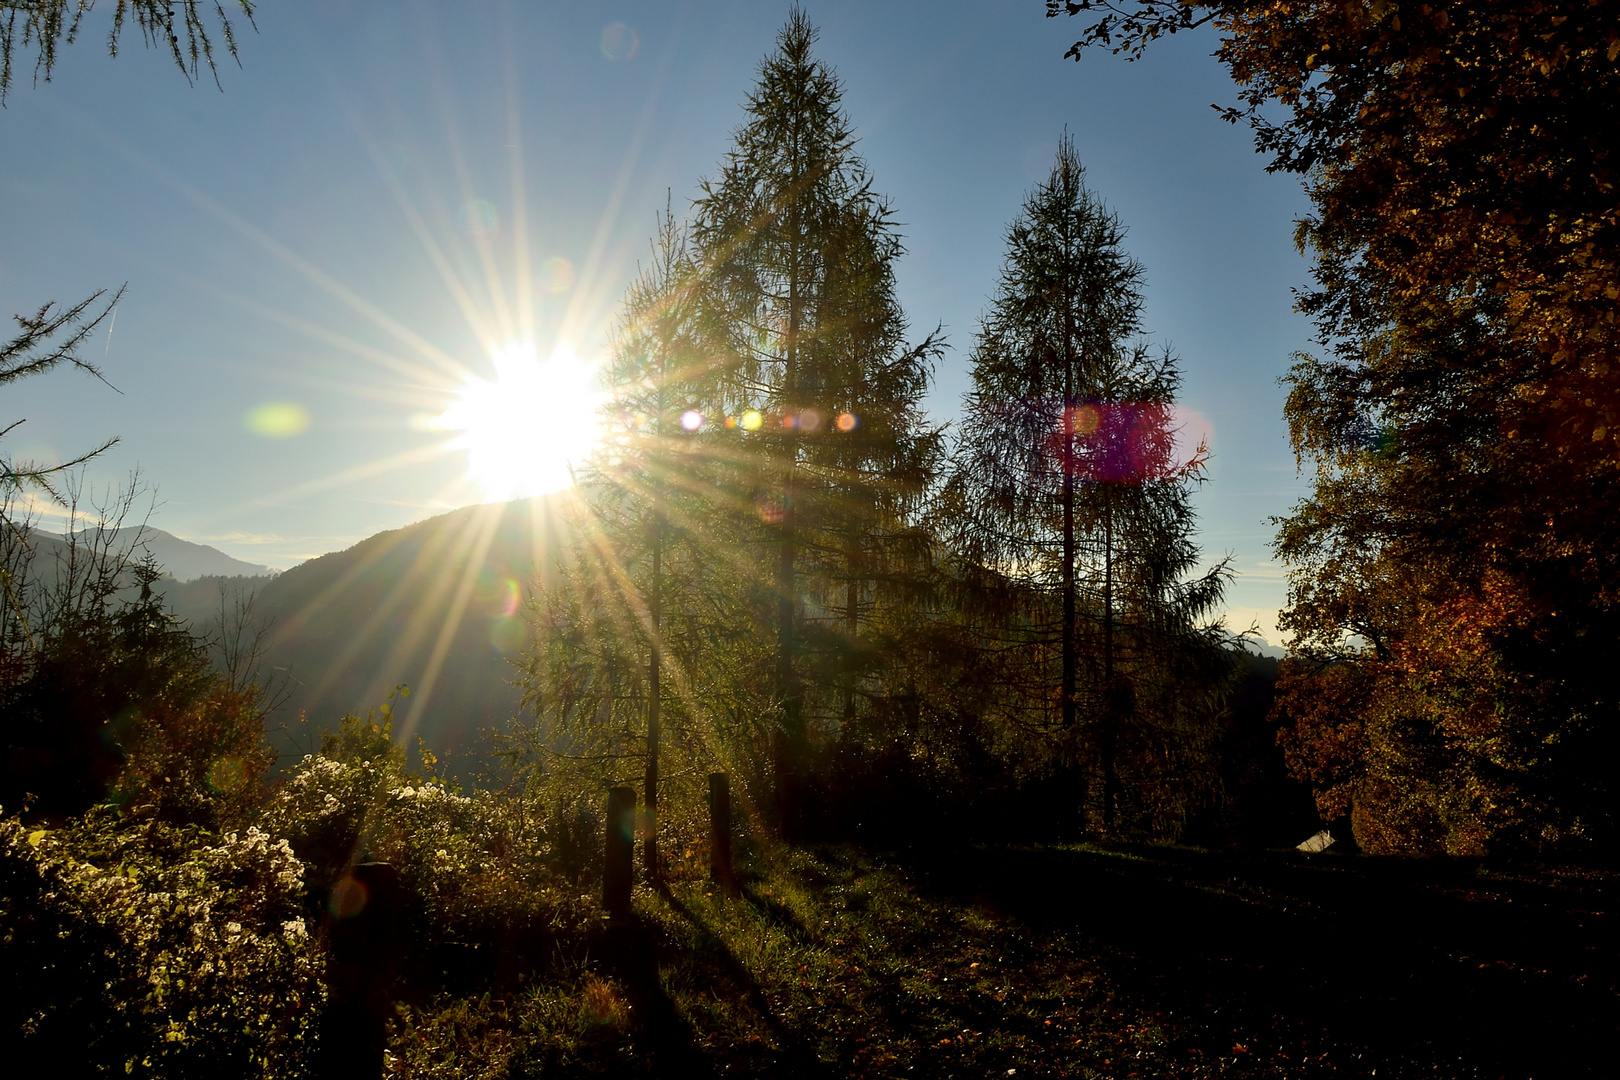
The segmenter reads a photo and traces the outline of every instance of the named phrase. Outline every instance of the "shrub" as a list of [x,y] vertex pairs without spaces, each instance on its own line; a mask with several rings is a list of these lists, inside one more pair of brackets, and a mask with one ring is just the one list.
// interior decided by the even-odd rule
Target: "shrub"
[[302,915],[303,867],[287,844],[254,827],[220,836],[154,821],[138,824],[109,808],[98,808],[61,829],[31,829],[15,817],[0,821],[0,975],[4,979],[3,1020],[28,1056],[71,1074],[96,1071],[140,1077],[295,1077],[307,1072],[315,1020],[324,998],[307,924]]

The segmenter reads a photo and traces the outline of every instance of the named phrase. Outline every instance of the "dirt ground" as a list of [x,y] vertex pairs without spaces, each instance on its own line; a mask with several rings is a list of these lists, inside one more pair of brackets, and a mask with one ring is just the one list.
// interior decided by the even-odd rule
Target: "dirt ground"
[[[1620,1026],[1620,876],[1612,872],[1476,861],[1402,860],[1286,853],[1233,854],[1159,848],[1118,850],[977,848],[911,859],[921,885],[940,896],[991,913],[997,924],[1021,929],[1029,962],[1055,949],[1085,960],[1113,985],[1113,1008],[1123,1016],[1154,1017],[1161,1035],[1140,1069],[1141,1075],[1559,1077],[1620,1075],[1613,1043]],[[1123,1054],[1107,1070],[1129,1076],[1135,1058]],[[1047,1068],[1068,1073],[1055,1052]]]

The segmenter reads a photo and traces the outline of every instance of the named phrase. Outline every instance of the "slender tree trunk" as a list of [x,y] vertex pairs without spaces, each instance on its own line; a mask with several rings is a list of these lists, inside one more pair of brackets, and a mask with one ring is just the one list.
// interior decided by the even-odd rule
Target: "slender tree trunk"
[[1075,509],[1074,440],[1070,378],[1066,375],[1065,403],[1063,421],[1065,428],[1064,440],[1063,515],[1063,554],[1062,581],[1063,603],[1061,637],[1062,659],[1061,689],[1062,721],[1065,734],[1072,732],[1076,718],[1076,589],[1075,572],[1076,550],[1074,513]]
[[[807,740],[793,667],[796,648],[796,535],[795,476],[797,453],[797,399],[799,327],[801,319],[801,212],[795,191],[791,209],[788,278],[788,308],[784,347],[784,370],[782,390],[783,422],[781,429],[782,512],[776,581],[778,596],[778,623],[777,692],[784,711],[785,745],[776,762],[778,802],[785,831],[794,832],[799,814],[797,775]],[[803,170],[798,158],[800,150],[795,132],[791,173],[795,182]]]
[[[650,634],[644,792],[646,834],[643,843],[644,868],[648,881],[655,884],[662,880],[658,842],[659,758],[661,735],[662,598],[662,550],[665,531],[666,510],[662,476],[651,475],[654,492],[654,502],[650,525],[651,580],[647,599],[649,612]],[[658,388],[653,434],[655,439],[662,439],[666,430],[666,390],[669,341],[661,342],[658,375]]]
[[662,880],[658,843],[659,756],[661,733],[661,673],[662,643],[661,632],[662,584],[661,567],[665,509],[661,487],[655,491],[655,505],[651,529],[651,585],[649,601],[649,613],[651,628],[651,644],[649,652],[649,675],[644,793],[646,822],[646,833],[643,844],[645,870],[648,881],[656,883]]
[[845,619],[851,657],[851,662],[844,689],[843,720],[846,725],[852,722],[855,716],[855,686],[857,677],[859,621],[859,599],[862,580],[861,573],[861,549],[858,535],[853,532],[846,546],[846,563],[849,577],[846,586],[846,602]]
[[1114,823],[1117,793],[1117,779],[1115,765],[1118,720],[1117,689],[1114,684],[1113,534],[1113,488],[1104,487],[1104,529],[1103,650],[1104,672],[1102,760],[1103,774],[1103,817],[1105,828],[1111,829]]
[[1077,673],[1076,668],[1076,595],[1075,564],[1077,556],[1075,534],[1075,453],[1074,411],[1076,390],[1076,360],[1074,342],[1076,332],[1073,289],[1064,300],[1064,381],[1062,419],[1064,435],[1062,508],[1063,516],[1062,586],[1063,598],[1061,641],[1062,652],[1061,673],[1061,718],[1065,738],[1072,738],[1076,720]]

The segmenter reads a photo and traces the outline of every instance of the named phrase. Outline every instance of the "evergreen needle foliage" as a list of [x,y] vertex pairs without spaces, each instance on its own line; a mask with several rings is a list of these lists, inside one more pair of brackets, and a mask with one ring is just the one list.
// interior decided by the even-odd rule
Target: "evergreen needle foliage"
[[940,432],[925,421],[919,405],[940,343],[936,334],[910,345],[893,286],[900,239],[858,156],[836,77],[811,55],[814,29],[795,11],[763,66],[734,149],[695,203],[689,228],[664,214],[648,265],[627,296],[612,372],[618,437],[584,479],[580,543],[537,602],[535,645],[525,663],[526,704],[541,722],[529,744],[627,772],[630,756],[640,755],[645,790],[662,802],[661,732],[689,749],[677,767],[691,785],[713,766],[737,769],[743,790],[791,831],[803,824],[805,787],[814,756],[889,712],[897,690],[884,674],[907,604],[921,589],[930,544],[919,524],[940,451]]
[[1071,760],[1094,775],[1092,803],[1098,827],[1112,831],[1122,797],[1122,757],[1132,800],[1149,832],[1174,832],[1188,805],[1211,796],[1223,650],[1220,630],[1200,624],[1218,605],[1229,574],[1224,562],[1198,576],[1190,488],[1201,478],[1208,451],[1201,445],[1185,461],[1178,458],[1173,405],[1180,378],[1175,357],[1139,342],[1142,268],[1124,252],[1120,221],[1087,188],[1071,140],[1062,140],[1050,177],[1035,189],[1010,227],[1000,286],[974,346],[973,380],[941,509],[959,551],[973,564],[1022,583],[1032,602],[1006,630],[1055,663],[1056,677],[1035,705],[1056,701],[1055,727]]

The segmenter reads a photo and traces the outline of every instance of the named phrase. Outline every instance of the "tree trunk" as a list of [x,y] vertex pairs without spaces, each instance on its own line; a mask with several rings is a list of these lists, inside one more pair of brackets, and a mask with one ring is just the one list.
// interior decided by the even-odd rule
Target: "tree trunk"
[[[807,740],[793,667],[796,648],[796,553],[794,483],[797,459],[798,353],[801,308],[800,204],[795,196],[791,205],[790,244],[788,263],[788,311],[783,343],[784,369],[782,388],[781,463],[782,495],[779,555],[775,582],[778,594],[778,621],[777,692],[783,711],[785,745],[776,760],[778,800],[785,835],[796,834],[800,810],[797,777]],[[795,188],[802,170],[799,141],[795,130],[791,174]]]
[[649,678],[644,785],[645,810],[643,852],[645,874],[649,882],[655,884],[662,880],[658,843],[659,756],[661,733],[661,630],[662,586],[661,573],[664,507],[661,489],[656,492],[650,542],[651,552],[651,583],[649,601],[649,620],[651,625],[649,659]]
[[1117,745],[1117,690],[1114,684],[1113,538],[1113,489],[1105,486],[1104,509],[1104,569],[1103,614],[1104,650],[1102,738],[1101,752],[1103,776],[1103,820],[1105,829],[1111,830],[1114,824],[1117,787],[1115,760]]

